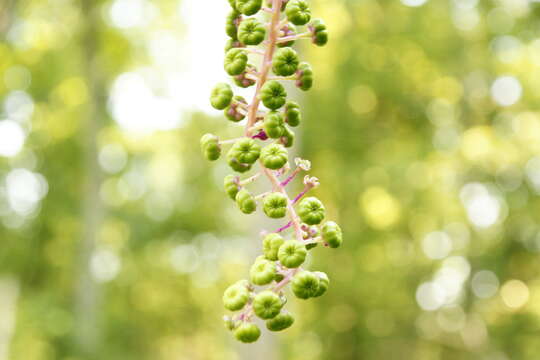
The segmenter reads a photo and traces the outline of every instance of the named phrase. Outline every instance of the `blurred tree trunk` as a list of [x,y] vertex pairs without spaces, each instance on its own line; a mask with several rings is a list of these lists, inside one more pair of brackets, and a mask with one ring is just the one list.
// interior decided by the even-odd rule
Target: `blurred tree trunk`
[[75,339],[78,352],[89,357],[94,357],[99,349],[100,335],[99,317],[100,299],[100,289],[91,272],[91,262],[96,246],[97,237],[104,217],[104,209],[100,199],[99,190],[102,176],[98,160],[98,151],[96,141],[98,134],[103,122],[105,103],[105,88],[103,79],[96,61],[98,49],[99,12],[98,1],[88,0],[81,0],[82,13],[87,17],[83,26],[81,37],[83,61],[83,73],[86,79],[89,90],[89,98],[85,114],[82,120],[82,134],[84,171],[83,200],[82,205],[83,219],[81,240],[78,249],[78,275],[76,279],[75,315],[76,319]]

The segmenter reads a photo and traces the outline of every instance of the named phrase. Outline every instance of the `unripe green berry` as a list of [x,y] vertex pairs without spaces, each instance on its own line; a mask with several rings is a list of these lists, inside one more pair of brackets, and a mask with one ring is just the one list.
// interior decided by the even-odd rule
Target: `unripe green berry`
[[225,191],[229,197],[233,200],[237,199],[236,198],[237,193],[239,192],[238,177],[234,175],[227,175],[224,179],[224,185]]
[[294,276],[291,284],[291,288],[295,296],[301,299],[307,299],[314,296],[318,293],[320,280],[318,276],[311,272],[307,271],[301,271]]
[[245,189],[241,189],[237,194],[235,198],[237,204],[239,208],[242,212],[246,214],[250,214],[254,212],[257,208],[257,204],[253,196]]
[[231,103],[233,96],[233,92],[231,88],[228,84],[224,83],[219,83],[212,89],[210,100],[211,104],[214,108],[218,110],[222,110],[226,108]]
[[275,233],[267,234],[263,240],[263,251],[265,258],[269,260],[274,261],[278,260],[278,251],[280,247],[284,242],[284,240],[279,234]]
[[311,17],[311,12],[307,1],[303,0],[290,0],[287,4],[285,11],[286,13],[287,19],[291,22],[296,25],[305,25],[310,21]]
[[307,245],[306,243],[306,248],[308,251],[318,246],[318,243],[308,243]]
[[265,132],[268,137],[276,139],[282,136],[285,131],[284,121],[282,116],[280,113],[272,111],[267,114],[263,123]]
[[238,11],[234,10],[228,14],[228,15],[226,19],[225,30],[228,36],[234,40],[238,40],[238,26],[242,19],[241,15]]
[[204,155],[208,160],[213,161],[217,160],[221,154],[221,148],[219,144],[219,140],[218,137],[212,134],[206,134],[201,137],[200,143],[201,149]]
[[259,144],[253,139],[245,137],[239,140],[232,146],[228,153],[228,157],[237,159],[241,163],[248,164],[252,164],[257,161],[259,157],[261,152],[261,148]]
[[250,323],[244,322],[238,326],[234,332],[236,339],[244,343],[252,343],[258,340],[260,336],[261,332],[257,325]]
[[282,301],[278,295],[272,291],[268,290],[265,290],[256,295],[252,303],[254,312],[259,318],[264,319],[269,319],[273,318],[278,315],[283,305]]
[[286,196],[279,192],[274,192],[264,197],[263,202],[263,209],[266,215],[271,218],[282,218],[286,215],[287,211],[288,200]]
[[244,14],[249,16],[255,14],[261,9],[262,5],[262,0],[236,0],[236,3],[235,3],[237,10]]
[[231,331],[235,329],[236,325],[236,323],[231,317],[227,316],[226,315],[223,319],[225,327],[229,330]]
[[297,240],[286,240],[280,247],[278,251],[278,259],[282,265],[288,268],[296,268],[300,266],[304,262],[307,255],[307,251],[305,245],[301,242]]
[[276,110],[280,108],[285,104],[287,95],[285,89],[281,83],[277,81],[273,80],[265,83],[261,89],[260,97],[264,105],[268,108],[272,110]]
[[244,173],[250,170],[252,166],[252,164],[248,164],[239,162],[236,158],[228,156],[228,164],[233,170],[238,172],[240,173]]
[[258,285],[264,285],[268,284],[273,281],[276,273],[276,264],[272,261],[267,260],[262,257],[258,257],[250,269],[250,279],[253,284]]
[[237,10],[236,5],[236,0],[228,0],[229,3],[232,9]]
[[324,206],[321,201],[314,197],[308,197],[301,200],[298,206],[298,214],[303,222],[309,225],[314,225],[319,224],[324,219],[325,215],[325,210]]
[[326,273],[322,272],[314,272],[314,273],[319,279],[319,285],[317,293],[312,297],[318,297],[323,295],[327,290],[329,286],[329,279]]
[[288,159],[288,155],[287,151],[283,145],[279,144],[270,144],[262,149],[261,154],[261,159],[264,166],[269,169],[276,170],[281,168],[287,163]]
[[293,325],[294,321],[294,317],[289,313],[284,313],[282,312],[272,319],[266,321],[266,326],[268,330],[273,331],[281,331],[286,329]]
[[224,64],[224,68],[227,73],[232,76],[238,75],[242,73],[245,69],[247,65],[248,60],[247,51],[241,48],[233,48],[228,51],[225,56]]
[[255,67],[249,64],[247,64],[245,71],[238,75],[233,77],[233,79],[236,85],[243,88],[246,88],[254,85],[257,82],[252,78],[245,76],[251,71],[249,70],[253,70],[257,71]]
[[241,21],[238,31],[238,37],[241,42],[246,45],[257,45],[261,43],[264,39],[266,34],[266,30],[264,25],[254,18],[249,18]]
[[289,76],[295,73],[297,69],[299,64],[299,60],[296,51],[289,47],[285,47],[277,50],[274,56],[272,64],[273,64],[272,69],[275,74],[279,76]]
[[311,65],[303,61],[298,67],[296,74],[296,86],[304,91],[311,89],[313,82],[313,73]]
[[293,101],[288,101],[285,106],[285,122],[289,125],[293,127],[295,127],[299,125],[301,120],[301,115],[300,108],[299,104]]
[[276,272],[276,274],[274,278],[274,281],[277,283],[281,282],[284,278],[284,275],[278,272]]
[[309,24],[308,28],[312,35],[312,41],[315,45],[320,46],[324,46],[328,41],[328,34],[326,25],[323,20],[319,19],[315,19]]
[[[280,29],[280,37],[287,37],[296,35],[297,33],[296,27],[293,24],[289,23],[285,25]],[[278,43],[277,46],[280,47],[288,47],[292,46],[295,42],[294,40],[290,40],[290,41]]]
[[240,105],[239,103],[247,104],[246,100],[241,96],[234,96],[233,101],[225,108],[224,113],[225,117],[229,120],[234,122],[238,122],[244,119],[246,115],[243,113],[239,111]]
[[332,221],[326,221],[321,228],[323,240],[332,248],[337,248],[343,243],[342,233],[341,229],[338,224]]
[[225,308],[231,311],[237,311],[242,309],[248,301],[250,296],[249,291],[246,287],[240,284],[233,284],[226,289],[223,296],[223,301]]
[[283,134],[280,139],[280,143],[284,145],[286,147],[291,147],[294,145],[295,135],[293,131],[289,128],[286,125],[284,128],[285,130]]

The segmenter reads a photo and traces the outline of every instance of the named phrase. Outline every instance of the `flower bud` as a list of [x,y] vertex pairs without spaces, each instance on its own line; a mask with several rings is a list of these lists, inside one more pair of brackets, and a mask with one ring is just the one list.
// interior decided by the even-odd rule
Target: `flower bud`
[[261,332],[257,325],[250,323],[244,322],[238,326],[234,332],[236,339],[244,343],[251,343],[257,341],[260,336]]
[[266,34],[266,30],[264,25],[254,18],[249,18],[242,21],[238,29],[238,37],[241,42],[246,45],[257,45],[261,43],[264,39]]
[[297,69],[299,64],[299,60],[296,51],[289,47],[285,47],[277,50],[273,58],[273,63],[272,69],[275,74],[279,76],[289,76],[295,73]]
[[315,19],[309,24],[308,28],[312,35],[312,41],[315,45],[320,46],[324,46],[328,41],[328,35],[327,28],[323,20],[319,19]]
[[238,40],[238,26],[241,21],[242,21],[242,17],[240,13],[238,11],[234,10],[228,14],[228,15],[226,19],[225,30],[228,36],[234,40]]
[[268,290],[265,290],[256,295],[252,303],[254,312],[259,318],[264,319],[269,319],[273,318],[278,315],[283,305],[282,301],[278,295],[272,291]]
[[261,89],[260,97],[264,105],[268,108],[272,110],[276,110],[280,108],[285,104],[286,100],[287,94],[283,86],[279,81],[272,80],[265,83]]
[[270,169],[275,170],[282,168],[288,161],[288,154],[286,149],[280,144],[270,144],[262,149],[261,154],[261,158],[262,162],[265,167]]
[[218,83],[213,89],[211,93],[210,100],[211,104],[214,108],[218,110],[222,110],[226,108],[231,102],[233,97],[233,92],[231,88],[228,84],[224,83]]
[[301,271],[294,276],[291,284],[291,288],[295,296],[301,299],[307,299],[314,296],[318,293],[320,280],[318,276],[311,272],[307,271]]
[[225,108],[224,113],[226,118],[231,121],[235,122],[239,122],[245,118],[244,114],[238,111],[240,105],[239,103],[247,104],[246,100],[243,97],[239,96],[235,96],[234,99],[229,106]]
[[314,273],[319,279],[319,285],[317,293],[312,297],[318,297],[323,295],[327,290],[329,286],[329,279],[326,273],[322,272],[314,272]]
[[284,121],[282,116],[279,112],[272,111],[267,114],[264,121],[263,126],[264,124],[264,130],[267,136],[275,139],[281,137],[285,131]]
[[298,66],[298,70],[296,72],[296,76],[297,78],[296,82],[296,86],[302,90],[305,91],[309,90],[312,86],[313,82],[313,72],[310,64],[306,63],[307,62],[303,62]]
[[309,225],[315,225],[319,224],[324,219],[325,215],[325,209],[321,201],[314,197],[308,197],[301,200],[298,206],[298,214],[303,222]]
[[301,120],[301,115],[300,108],[299,104],[293,101],[288,101],[285,106],[285,122],[289,125],[293,127],[295,127],[299,125]]
[[236,0],[235,4],[238,11],[239,11],[245,15],[249,15],[248,16],[256,14],[261,8],[262,6],[262,0]]
[[341,229],[338,224],[332,221],[328,221],[323,224],[321,229],[322,233],[322,237],[325,242],[332,248],[337,248],[343,243],[342,233]]
[[[296,35],[297,33],[296,27],[293,24],[289,23],[283,26],[280,30],[280,37],[287,37]],[[281,48],[282,47],[288,47],[292,46],[295,42],[294,40],[290,40],[290,41],[278,43],[277,46]]]
[[293,325],[294,321],[294,318],[290,313],[286,313],[282,312],[272,319],[266,321],[266,326],[268,330],[273,331],[281,331],[288,328]]
[[265,258],[269,260],[274,261],[278,260],[278,251],[280,247],[284,242],[284,240],[279,234],[275,233],[270,233],[264,237],[263,242],[263,251]]
[[274,192],[264,197],[263,203],[263,209],[266,215],[271,218],[282,218],[286,216],[287,210],[288,201],[287,197],[283,194],[279,192]]
[[238,177],[234,175],[227,175],[224,179],[224,187],[225,191],[229,197],[233,200],[235,200],[236,196],[240,189],[240,187],[238,183]]
[[236,141],[229,151],[227,155],[228,157],[237,159],[241,163],[248,164],[252,164],[257,161],[259,157],[261,152],[261,148],[259,144],[254,140],[250,138],[243,138],[237,141]]
[[237,311],[242,309],[248,301],[250,295],[248,289],[240,284],[233,284],[226,289],[223,296],[223,301],[225,308],[231,311]]
[[250,214],[254,212],[257,208],[257,204],[253,196],[245,189],[241,189],[237,194],[235,198],[237,204],[239,208],[242,212],[246,214]]
[[301,242],[297,240],[286,240],[280,247],[278,251],[278,259],[282,265],[288,268],[296,268],[300,266],[305,260],[307,253],[305,245]]
[[250,279],[253,284],[258,285],[264,285],[268,284],[273,281],[276,273],[276,264],[272,261],[267,260],[262,257],[258,257],[250,269]]
[[285,10],[287,18],[289,21],[296,25],[305,25],[310,21],[311,17],[311,12],[307,1],[303,0],[292,0],[288,2]]
[[201,149],[204,155],[208,160],[213,161],[217,160],[221,154],[221,148],[219,144],[219,140],[218,137],[212,134],[206,134],[201,137],[200,143]]
[[245,69],[247,65],[248,58],[246,50],[239,48],[233,48],[228,51],[225,56],[224,64],[224,68],[227,73],[232,76],[238,75],[242,73]]

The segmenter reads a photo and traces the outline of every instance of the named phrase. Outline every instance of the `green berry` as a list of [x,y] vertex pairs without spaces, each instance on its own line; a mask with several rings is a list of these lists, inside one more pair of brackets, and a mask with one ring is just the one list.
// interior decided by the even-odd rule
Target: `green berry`
[[273,64],[272,69],[275,74],[279,76],[289,76],[295,73],[298,67],[299,63],[298,56],[295,50],[289,47],[285,47],[277,50],[274,56],[272,64]]
[[232,9],[237,10],[236,5],[236,0],[228,0],[229,3]]
[[282,265],[288,268],[296,268],[300,266],[304,262],[307,255],[307,251],[305,245],[301,242],[297,240],[286,240],[280,247],[278,251],[278,259]]
[[326,221],[321,228],[323,240],[332,248],[337,248],[341,245],[343,241],[341,229],[338,224],[332,221]]
[[285,104],[286,100],[287,94],[282,84],[277,81],[273,80],[265,83],[261,89],[260,97],[264,105],[268,108],[272,110],[276,110],[280,108]]
[[284,278],[284,275],[278,272],[276,272],[276,274],[274,278],[274,281],[277,283],[281,282]]
[[238,40],[238,24],[242,21],[242,17],[240,13],[236,10],[232,10],[228,15],[226,19],[225,30],[228,36],[234,40]]
[[261,148],[259,144],[253,139],[249,138],[243,138],[235,142],[235,143],[231,148],[228,153],[228,157],[237,159],[241,163],[248,164],[252,164],[257,161],[259,157],[261,152]]
[[265,258],[269,260],[274,261],[278,260],[278,251],[280,247],[284,242],[284,240],[278,233],[272,233],[265,236],[263,240],[263,251]]
[[224,83],[219,83],[212,89],[210,100],[211,104],[214,108],[218,110],[222,110],[226,108],[231,103],[233,96],[233,92],[231,88],[228,84]]
[[288,2],[285,10],[287,18],[289,21],[296,25],[305,25],[310,21],[311,17],[311,12],[307,1],[303,0],[292,0]]
[[285,130],[283,134],[280,139],[280,143],[284,145],[286,147],[292,147],[294,143],[295,137],[295,135],[293,131],[289,128],[285,126]]
[[325,210],[324,206],[321,201],[314,197],[309,197],[302,199],[298,206],[298,214],[303,222],[309,225],[315,225],[319,224],[324,219],[325,215]]
[[226,328],[231,331],[235,329],[236,325],[235,321],[230,317],[228,316],[224,316],[223,320]]
[[236,198],[237,193],[239,192],[238,177],[234,175],[227,175],[224,179],[224,185],[225,191],[229,197],[233,200],[237,199]]
[[234,334],[236,339],[244,343],[252,343],[258,340],[260,336],[261,332],[257,325],[250,323],[244,322],[235,329]]
[[235,198],[237,204],[239,208],[242,212],[246,214],[250,214],[254,212],[257,208],[257,204],[253,196],[245,189],[241,189],[237,194]]
[[237,10],[244,14],[249,16],[255,14],[261,9],[262,5],[262,0],[236,0],[236,3],[235,3]]
[[328,41],[328,35],[327,28],[323,20],[319,19],[315,19],[309,24],[308,28],[311,33],[313,43],[318,46],[324,46]]
[[257,45],[261,43],[264,39],[266,34],[266,30],[264,25],[254,18],[249,18],[241,21],[238,31],[238,37],[241,42],[246,45]]
[[308,251],[318,246],[318,243],[308,243],[310,244],[306,244],[306,248]]
[[256,82],[255,80],[246,76],[250,71],[251,70],[256,70],[256,69],[253,65],[247,64],[245,71],[238,75],[233,77],[233,79],[236,85],[243,88],[246,88],[254,85]]
[[237,283],[230,286],[225,290],[223,297],[223,301],[225,308],[231,311],[237,311],[242,309],[248,301],[250,296],[249,291],[246,286]]
[[303,61],[298,67],[296,74],[296,86],[300,88],[301,90],[306,91],[312,88],[313,82],[313,73],[311,65]]
[[268,290],[265,290],[256,295],[252,303],[254,312],[259,318],[264,319],[269,319],[273,318],[278,315],[283,305],[282,301],[278,295],[272,291]]
[[258,257],[250,269],[250,279],[253,284],[258,285],[264,285],[268,284],[273,281],[276,273],[276,264],[272,261],[267,260],[262,257]]
[[219,144],[219,140],[218,137],[212,134],[206,134],[201,137],[200,143],[201,149],[204,155],[208,160],[213,161],[217,160],[221,154],[221,148]]
[[294,317],[289,313],[284,313],[282,312],[276,316],[272,319],[266,321],[266,326],[268,330],[273,331],[281,331],[288,328],[293,325],[294,321]]
[[299,125],[301,120],[301,115],[300,108],[299,104],[293,101],[288,101],[285,106],[285,122],[289,125],[293,127],[295,127]]
[[233,170],[238,172],[240,173],[244,173],[250,170],[252,166],[252,164],[248,164],[239,162],[236,158],[228,156],[228,164]]
[[279,192],[274,192],[264,197],[263,204],[263,209],[266,215],[271,218],[282,218],[286,215],[287,211],[288,200],[286,196]]
[[314,296],[318,293],[320,280],[318,276],[312,272],[306,271],[301,271],[294,276],[291,284],[291,288],[295,296],[301,299],[307,299]]
[[323,295],[327,290],[329,286],[329,279],[326,273],[322,272],[314,272],[314,273],[319,279],[319,285],[317,293],[312,297],[318,297]]
[[229,120],[234,122],[238,122],[244,119],[246,115],[242,112],[238,111],[240,107],[240,103],[245,104],[247,104],[246,100],[241,96],[234,96],[233,101],[225,108],[224,113],[225,117]]
[[[293,24],[289,23],[285,25],[280,29],[280,37],[287,37],[292,36],[297,34],[296,28]],[[292,46],[295,42],[294,40],[290,40],[290,41],[279,43],[276,45],[279,47],[288,47]]]
[[288,155],[287,151],[283,145],[279,144],[270,144],[262,149],[261,154],[261,159],[264,166],[269,169],[276,170],[281,168],[287,163],[288,159]]
[[232,76],[238,75],[242,73],[245,69],[247,65],[248,58],[247,53],[244,49],[240,48],[233,48],[228,51],[225,56],[224,64],[224,68],[227,73]]
[[282,116],[280,113],[272,111],[266,115],[263,125],[264,125],[264,130],[268,137],[276,139],[282,136],[285,131],[284,121]]

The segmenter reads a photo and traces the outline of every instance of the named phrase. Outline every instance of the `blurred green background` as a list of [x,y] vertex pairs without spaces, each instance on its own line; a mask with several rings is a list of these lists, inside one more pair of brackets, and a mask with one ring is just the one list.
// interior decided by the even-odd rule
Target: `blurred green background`
[[226,0],[0,0],[0,360],[65,360],[110,359],[194,360],[291,359],[539,360],[540,354],[540,115],[537,110],[540,87],[540,2],[530,0],[312,0],[314,14],[327,21],[332,39],[324,49],[301,44],[298,50],[315,68],[315,88],[306,94],[291,91],[303,105],[304,116],[297,153],[313,161],[313,173],[323,184],[315,191],[345,231],[345,245],[337,250],[315,249],[310,266],[331,276],[331,290],[322,298],[306,302],[292,299],[287,306],[297,315],[294,327],[280,335],[264,332],[259,344],[238,345],[222,325],[221,291],[232,282],[247,275],[248,266],[260,249],[259,229],[274,225],[260,215],[243,216],[225,196],[221,183],[228,170],[224,162],[210,164],[201,157],[197,140],[207,131],[231,138],[240,132],[207,104],[212,85],[227,78],[222,69]]

